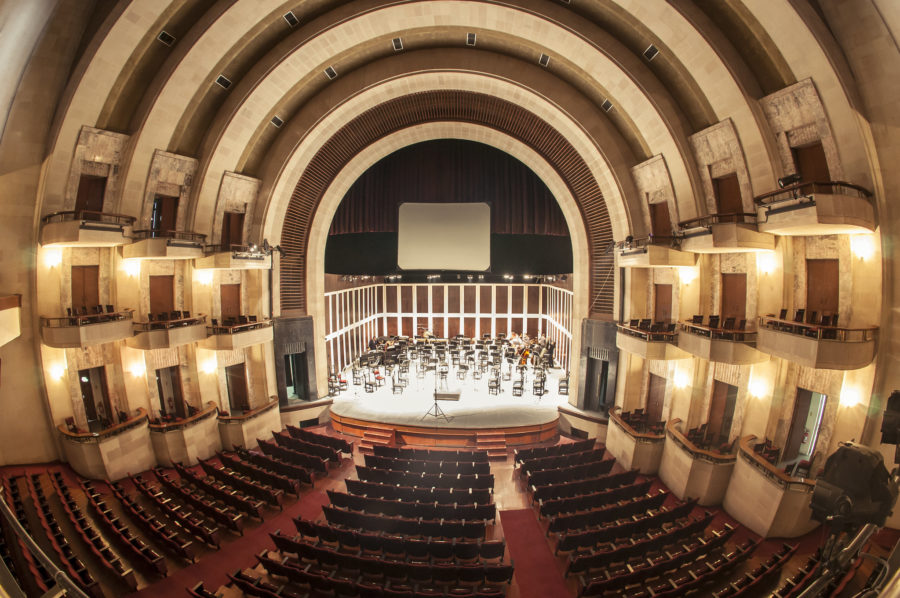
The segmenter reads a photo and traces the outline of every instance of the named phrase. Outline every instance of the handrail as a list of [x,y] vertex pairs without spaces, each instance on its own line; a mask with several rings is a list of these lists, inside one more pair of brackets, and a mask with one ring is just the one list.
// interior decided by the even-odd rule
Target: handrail
[[668,421],[666,425],[666,432],[669,437],[693,458],[717,464],[722,464],[733,463],[736,459],[736,455],[722,453],[699,448],[681,432],[676,426],[683,421],[679,418],[675,418]]
[[[679,322],[679,328],[685,332],[720,340],[726,340],[738,342],[742,342],[755,339],[757,332],[755,329],[743,329],[733,328],[731,329],[718,327],[714,328],[703,324],[697,324],[688,320]],[[753,337],[747,340],[747,336]]]
[[757,218],[757,213],[752,213],[735,212],[733,213],[722,213],[710,214],[678,222],[680,229],[709,227],[714,224],[727,223],[755,223]]
[[[72,598],[88,598],[87,594],[77,586],[69,576],[55,564],[53,560],[46,554],[18,520],[6,502],[4,496],[5,490],[0,484],[0,511],[11,527],[13,532],[22,540],[29,551],[37,559],[57,585],[65,589],[66,595]],[[57,595],[49,590],[45,595],[50,596]]]
[[754,202],[761,207],[785,201],[789,201],[816,194],[835,194],[850,195],[868,200],[870,200],[872,193],[863,187],[845,181],[816,181],[814,182],[802,182],[780,189],[775,190],[755,197]]
[[669,246],[675,241],[676,237],[674,234],[670,235],[651,235],[644,237],[627,239],[615,243],[615,248],[625,251],[644,248],[651,245],[662,246]]
[[649,342],[673,342],[677,336],[677,332],[659,331],[661,330],[654,331],[647,329],[635,328],[625,324],[617,323],[617,327],[625,333],[630,335],[639,337]]
[[21,308],[21,304],[22,294],[12,294],[0,297],[0,310],[3,310],[17,308]]
[[255,329],[267,327],[271,326],[273,322],[271,319],[265,319],[254,322],[250,322],[242,324],[226,325],[219,324],[208,327],[211,334],[233,334]]
[[183,231],[152,229],[140,229],[132,231],[133,239],[138,240],[156,238],[163,238],[183,240],[202,244],[206,238],[206,234]]
[[158,423],[150,422],[149,427],[151,431],[164,433],[184,429],[199,421],[206,419],[212,414],[218,412],[218,405],[214,402],[210,400],[205,408],[191,416],[171,422],[160,422]]
[[644,433],[636,431],[631,425],[621,418],[617,411],[621,410],[621,406],[614,406],[609,413],[609,419],[617,424],[625,433],[639,441],[644,442],[657,442],[665,440],[665,434],[660,434]]
[[815,480],[811,480],[804,478],[797,478],[789,476],[779,469],[764,459],[754,451],[750,443],[758,437],[752,434],[741,438],[739,445],[740,448],[739,453],[744,459],[767,477],[786,490],[790,490],[792,486],[800,486],[805,492],[811,492],[815,484]]
[[219,422],[227,424],[239,424],[254,418],[278,405],[279,402],[277,397],[270,397],[270,402],[265,405],[256,408],[239,415],[219,415],[218,418]]
[[204,314],[199,314],[193,317],[168,320],[159,320],[143,322],[134,322],[134,332],[146,332],[154,330],[158,330],[169,329],[192,325],[205,324],[207,316]]
[[52,222],[59,222],[81,220],[86,220],[96,222],[101,222],[126,226],[132,226],[136,219],[135,217],[121,214],[86,210],[69,210],[54,212],[43,217],[41,220],[44,225]]
[[208,244],[204,246],[204,254],[223,253],[230,253],[235,257],[260,259],[272,254],[266,252],[260,247],[256,245],[232,244]]
[[102,441],[136,427],[149,418],[145,408],[139,407],[136,415],[125,421],[106,428],[100,432],[94,433],[89,432],[83,433],[70,432],[63,424],[59,424],[57,428],[64,437],[75,442],[94,442],[98,443]]
[[851,328],[810,324],[768,316],[759,316],[759,327],[777,331],[826,341],[847,342],[866,342],[873,341],[879,329],[877,326]]
[[73,314],[72,316],[56,317],[52,317],[40,316],[40,324],[43,327],[57,328],[70,327],[74,327],[114,321],[129,320],[133,319],[133,309],[126,309],[126,310],[114,312],[106,312],[99,314]]

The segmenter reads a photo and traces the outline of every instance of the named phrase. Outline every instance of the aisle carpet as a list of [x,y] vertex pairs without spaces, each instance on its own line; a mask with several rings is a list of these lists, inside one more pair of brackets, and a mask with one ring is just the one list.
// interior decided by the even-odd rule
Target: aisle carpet
[[571,595],[564,582],[564,573],[550,549],[550,545],[537,519],[534,509],[500,511],[500,518],[509,555],[513,559],[515,567],[514,575],[518,585],[520,598],[564,598]]

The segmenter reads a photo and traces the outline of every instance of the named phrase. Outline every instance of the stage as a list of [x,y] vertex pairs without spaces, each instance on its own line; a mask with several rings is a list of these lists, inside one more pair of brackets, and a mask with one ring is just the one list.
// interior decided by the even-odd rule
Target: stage
[[568,404],[568,397],[558,395],[558,382],[564,371],[557,369],[550,370],[545,381],[544,394],[540,397],[534,394],[531,367],[527,370],[522,396],[512,396],[513,380],[501,380],[499,394],[491,394],[488,390],[488,376],[475,380],[471,372],[462,380],[457,380],[456,369],[451,366],[446,386],[437,388],[442,392],[460,391],[460,400],[438,400],[438,406],[447,418],[434,416],[435,373],[428,371],[420,378],[411,367],[408,386],[400,393],[394,394],[389,376],[374,392],[365,392],[362,384],[354,386],[350,369],[343,374],[350,384],[348,389],[335,397],[331,410],[332,423],[336,430],[361,437],[367,429],[394,430],[398,443],[431,446],[476,446],[478,434],[505,433],[508,445],[527,444],[555,438],[558,433],[558,406]]

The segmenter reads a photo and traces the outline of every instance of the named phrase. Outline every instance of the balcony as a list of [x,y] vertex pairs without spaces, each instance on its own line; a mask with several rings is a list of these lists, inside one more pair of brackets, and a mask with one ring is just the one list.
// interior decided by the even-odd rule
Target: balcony
[[64,317],[40,317],[42,342],[48,346],[58,348],[81,348],[130,338],[132,336],[133,310],[114,312],[110,309],[106,313],[84,314],[74,314]]
[[227,351],[249,347],[258,344],[268,342],[273,340],[272,320],[266,320],[256,321],[256,316],[241,316],[237,322],[230,319],[224,320],[222,325],[219,325],[216,319],[212,319],[212,325],[207,327],[208,337],[200,343],[202,347],[213,350]]
[[96,247],[107,247],[125,245],[131,242],[132,227],[135,221],[134,217],[117,214],[81,210],[77,211],[62,211],[49,214],[41,219],[41,245],[63,247],[69,246]]
[[866,233],[874,231],[877,225],[870,191],[850,183],[830,181],[801,183],[756,197],[759,231],[779,235],[821,235]]
[[123,248],[123,259],[190,259],[203,257],[203,244],[206,236],[203,234],[179,231],[145,230],[134,230],[133,235],[133,242]]
[[846,328],[837,326],[837,316],[832,317],[823,316],[823,322],[818,324],[807,323],[803,321],[802,310],[798,310],[798,317],[793,321],[771,315],[759,317],[757,345],[758,350],[811,368],[841,370],[852,370],[864,367],[874,359],[878,331],[878,327]]
[[632,320],[628,325],[622,324],[617,325],[616,345],[620,349],[647,359],[656,360],[671,360],[688,358],[689,355],[677,347],[678,337],[675,323],[653,322],[646,320]]
[[676,418],[667,422],[665,444],[660,464],[659,477],[680,500],[685,500],[689,497],[695,497],[700,505],[720,505],[726,492],[737,457],[730,452],[724,453],[697,445],[690,435],[685,435],[680,428],[681,420]]
[[101,431],[94,433],[81,431],[71,426],[59,425],[58,429],[66,462],[81,476],[93,479],[118,480],[135,471],[142,471],[157,466],[149,435],[148,416],[144,408],[138,408],[135,413],[119,423],[105,428]]
[[199,460],[211,457],[221,448],[221,443],[216,416],[218,412],[217,404],[209,401],[202,410],[194,410],[193,414],[186,418],[173,418],[163,421],[151,420],[149,426],[150,436],[157,462],[164,466],[170,467],[177,463],[195,465]]
[[205,250],[206,256],[194,259],[194,269],[236,269],[247,270],[272,269],[271,252],[255,245],[232,245],[206,245]]
[[21,295],[15,294],[0,297],[0,346],[4,345],[16,338],[21,334]]
[[733,253],[767,251],[775,250],[774,236],[768,233],[758,232],[755,213],[732,213],[730,214],[712,214],[680,222],[678,234],[682,250],[697,253]]
[[738,365],[750,364],[765,361],[769,358],[755,348],[757,335],[756,330],[747,330],[746,321],[742,319],[736,326],[734,318],[727,318],[720,329],[718,316],[711,316],[706,324],[703,323],[703,316],[696,316],[692,321],[684,321],[679,324],[678,347],[687,353],[710,361]]
[[133,330],[134,336],[126,339],[126,344],[130,347],[143,350],[166,349],[203,340],[207,338],[206,316],[202,314],[191,318],[188,312],[182,312],[181,317],[169,319],[158,319],[145,322],[134,322]]
[[645,238],[628,240],[617,243],[615,247],[618,265],[622,267],[655,267],[696,266],[696,255],[674,248],[675,237],[657,237],[651,236]]
[[632,412],[618,413],[619,406],[610,411],[606,445],[608,451],[615,457],[618,464],[627,470],[636,469],[643,475],[652,475],[657,473],[662,457],[665,439],[664,422],[646,422],[646,416],[641,409]]

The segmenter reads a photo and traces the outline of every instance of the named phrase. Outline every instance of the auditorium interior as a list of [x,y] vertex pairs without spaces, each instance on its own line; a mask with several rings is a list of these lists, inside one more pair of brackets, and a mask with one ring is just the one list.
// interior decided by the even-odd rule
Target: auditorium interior
[[0,596],[143,596],[367,598],[631,596],[900,596],[897,493],[900,429],[900,350],[891,331],[900,324],[900,265],[893,257],[900,212],[888,199],[900,190],[900,4],[892,0],[304,0],[26,0],[0,2]]

